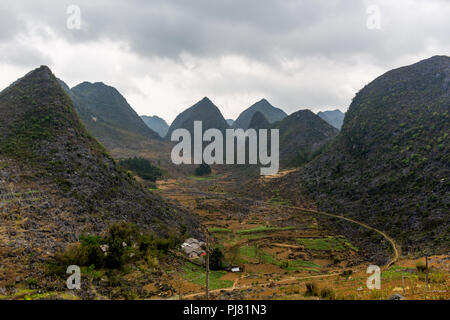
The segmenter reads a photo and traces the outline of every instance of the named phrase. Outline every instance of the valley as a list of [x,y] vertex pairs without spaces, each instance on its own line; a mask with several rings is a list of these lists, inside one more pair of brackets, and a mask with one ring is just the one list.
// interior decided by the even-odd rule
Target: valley
[[[313,283],[333,297],[324,296],[321,298],[358,299],[388,298],[402,287],[402,276],[408,283],[406,292],[400,292],[409,299],[424,299],[434,291],[425,289],[423,284],[414,273],[415,259],[400,257],[399,247],[391,237],[376,229],[392,244],[392,254],[382,269],[383,290],[374,292],[366,288],[366,269],[371,260],[365,254],[365,248],[358,248],[344,236],[332,231],[323,221],[335,215],[297,207],[278,201],[270,200],[266,201],[244,197],[239,198],[229,192],[232,181],[232,173],[216,172],[208,179],[202,179],[194,176],[182,177],[158,182],[158,193],[176,201],[200,216],[205,232],[208,230],[211,235],[211,248],[220,248],[224,254],[224,259],[229,266],[226,271],[211,271],[210,280],[210,298],[215,299],[313,299],[318,297],[305,295],[307,285]],[[177,289],[176,296],[187,299],[204,299],[205,269],[187,261],[179,271],[182,275],[172,283]],[[430,285],[437,293],[436,298],[448,298],[448,280]],[[437,256],[432,258],[441,271],[448,275],[449,256]],[[238,272],[230,272],[231,266],[240,268]],[[360,223],[343,217],[350,224]],[[375,229],[361,223],[368,231]],[[202,263],[202,259],[197,259],[194,263]]]
[[[197,121],[203,121],[204,129],[216,129],[219,134],[230,128],[218,107],[206,97],[178,115],[165,136],[148,127],[117,90],[102,83],[84,82],[71,89],[45,66],[33,70],[0,93],[0,214],[0,299],[284,299],[357,299],[449,299],[450,264],[449,247],[449,175],[448,156],[450,59],[445,56],[436,56],[412,65],[392,70],[376,79],[358,92],[344,118],[341,131],[338,115],[336,127],[306,108],[287,115],[264,99],[245,110],[233,124],[233,128],[277,129],[280,137],[280,171],[272,176],[260,176],[260,164],[228,165],[203,163],[199,165],[175,164],[171,156],[175,144],[170,141],[170,133],[178,129],[193,134]],[[67,266],[79,266],[81,290],[67,289]],[[380,266],[381,288],[372,291],[367,285],[369,265]],[[207,265],[209,269],[209,298],[205,294]]]

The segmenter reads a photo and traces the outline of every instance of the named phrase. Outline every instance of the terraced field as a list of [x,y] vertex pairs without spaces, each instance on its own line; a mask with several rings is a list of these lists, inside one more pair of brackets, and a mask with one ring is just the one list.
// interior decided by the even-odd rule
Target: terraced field
[[[220,249],[223,253],[225,271],[212,271],[210,278],[210,296],[215,299],[320,299],[320,293],[316,296],[305,295],[307,283],[313,283],[324,292],[331,292],[332,297],[326,296],[321,298],[346,299],[384,299],[395,293],[400,293],[409,298],[420,298],[430,297],[430,287],[434,288],[434,295],[436,299],[448,297],[448,272],[441,272],[449,262],[445,257],[436,257],[436,280],[428,289],[424,283],[424,276],[415,272],[415,261],[403,258],[399,261],[395,243],[392,239],[390,257],[382,273],[383,290],[370,291],[366,285],[367,276],[366,269],[371,262],[367,255],[366,248],[361,248],[343,235],[335,233],[326,219],[336,219],[331,215],[318,213],[313,210],[293,207],[280,196],[276,194],[266,201],[236,196],[236,193],[229,193],[227,174],[214,174],[206,179],[181,178],[160,182],[158,192],[164,196],[175,200],[197,213],[201,218],[212,239],[211,247]],[[187,262],[181,275],[181,286],[178,282],[179,292],[182,297],[191,299],[204,298],[205,282],[204,268],[200,267],[203,261],[198,259],[195,266]],[[380,236],[379,232],[367,226],[366,232]],[[343,219],[351,225],[357,226],[359,222]],[[230,267],[239,267],[240,272],[231,272]],[[403,293],[403,281],[406,287]]]

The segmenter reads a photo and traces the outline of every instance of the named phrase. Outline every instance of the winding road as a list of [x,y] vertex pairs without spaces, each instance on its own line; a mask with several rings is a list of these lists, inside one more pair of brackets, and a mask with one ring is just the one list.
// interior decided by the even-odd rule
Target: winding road
[[315,214],[323,215],[347,221],[352,223],[357,224],[365,228],[376,232],[382,236],[391,244],[393,251],[394,255],[393,256],[384,267],[388,268],[398,260],[401,252],[401,250],[397,243],[389,236],[384,232],[359,221],[343,216],[329,213],[300,207],[292,206],[283,206],[283,207],[310,213]]
[[[282,205],[278,207],[300,211],[303,213],[315,214],[344,220],[348,222],[356,224],[364,228],[375,232],[379,234],[389,242],[393,251],[393,255],[383,268],[387,269],[399,260],[401,252],[400,246],[395,242],[396,241],[384,232],[359,221],[344,216],[297,206]],[[330,274],[326,274],[298,277],[291,277],[272,282],[274,284],[281,284],[285,282],[303,280],[317,278],[331,277],[340,275],[340,273],[332,273]],[[237,284],[240,278],[237,278],[234,282],[232,287],[212,290],[208,291],[211,293],[228,292],[235,290],[241,290],[256,287],[253,285],[246,285],[238,286]],[[187,299],[191,299],[205,294],[205,291],[184,295],[183,298]],[[258,200],[256,201],[259,205],[272,206],[272,203]],[[239,197],[241,200],[245,200],[255,202],[255,199],[244,197]],[[211,195],[210,194],[203,192],[194,192],[203,196]],[[259,286],[267,285],[267,283],[260,284],[255,286]],[[219,198],[228,198],[225,196],[219,196]],[[191,189],[190,191],[191,195],[193,193]]]

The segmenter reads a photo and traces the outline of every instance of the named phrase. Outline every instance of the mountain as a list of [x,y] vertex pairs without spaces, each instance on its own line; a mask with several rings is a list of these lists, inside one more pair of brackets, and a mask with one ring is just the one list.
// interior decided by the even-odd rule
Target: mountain
[[98,234],[106,231],[109,225],[116,221],[134,222],[140,227],[165,237],[172,233],[180,233],[182,228],[196,234],[197,222],[187,211],[177,208],[159,196],[148,191],[114,161],[100,144],[89,134],[80,120],[71,100],[48,67],[42,66],[15,82],[0,93],[0,188],[0,213],[0,223],[2,230],[0,241],[0,259],[3,265],[21,269],[23,258],[30,257],[33,268],[23,265],[33,272],[41,272],[39,267],[48,256],[62,250],[70,243],[76,242],[81,234]]
[[340,130],[342,126],[344,119],[345,114],[340,111],[341,110],[336,109],[336,110],[320,112],[316,114],[331,125]]
[[450,56],[435,56],[409,66],[392,70],[377,78],[357,93],[348,110],[341,132],[327,150],[291,178],[291,184],[314,199],[320,209],[353,217],[386,232],[400,243],[404,253],[447,253],[450,239],[449,225],[450,189],[450,145],[449,141],[450,125]]
[[227,124],[231,127],[233,125],[234,121],[233,119],[226,119]]
[[273,124],[272,128],[279,128],[280,162],[282,166],[299,166],[311,160],[314,154],[326,143],[333,139],[340,132],[309,110],[300,110],[288,116],[282,120]]
[[263,129],[268,129],[270,128],[270,124],[263,114],[261,112],[257,111],[258,112],[255,112],[249,124],[248,128],[251,128],[256,130]]
[[181,113],[177,116],[169,128],[166,139],[170,140],[172,132],[176,129],[181,128],[188,129],[193,136],[193,131],[194,121],[202,121],[202,125],[203,131],[211,128],[215,128],[223,131],[229,127],[227,123],[221,113],[219,109],[206,97]]
[[269,122],[269,123],[273,123],[281,120],[288,115],[282,110],[271,105],[266,99],[262,99],[241,113],[234,123],[232,127],[237,128],[247,129],[254,114],[254,113],[258,111],[262,113]]
[[156,116],[144,116],[144,115],[140,117],[148,127],[159,134],[161,136],[160,137],[164,138],[167,133],[169,126],[164,119],[161,118],[155,115]]
[[131,107],[126,100],[116,89],[101,82],[92,83],[88,82],[84,82],[70,89],[60,80],[61,85],[72,99],[76,110],[82,121],[90,133],[100,141],[106,148],[110,150],[117,147],[138,147],[140,141],[147,139],[153,139],[157,140],[161,139],[159,135],[147,126],[144,122]]

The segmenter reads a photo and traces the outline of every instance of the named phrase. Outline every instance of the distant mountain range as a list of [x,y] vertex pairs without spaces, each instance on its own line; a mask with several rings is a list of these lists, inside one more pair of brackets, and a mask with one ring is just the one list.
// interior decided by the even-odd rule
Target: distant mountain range
[[84,82],[70,89],[61,79],[60,83],[68,95],[72,98],[75,108],[84,124],[90,133],[95,137],[108,149],[112,149],[118,147],[135,148],[139,148],[139,142],[145,139],[161,139],[158,133],[149,128],[131,107],[123,96],[116,89],[101,82],[92,83],[88,82]]
[[[257,130],[262,129],[280,129],[280,163],[283,167],[290,166],[300,166],[312,159],[313,155],[327,142],[334,138],[340,132],[335,128],[309,110],[301,110],[288,116],[281,110],[270,105],[264,98],[243,112],[233,125],[233,128],[241,128],[246,130],[252,128]],[[181,128],[187,129],[193,134],[193,124],[195,120],[201,120],[203,123],[203,131],[212,128],[218,128],[223,131],[229,126],[219,110],[207,97],[179,114],[169,129],[166,139],[170,139],[171,132],[176,129]],[[270,122],[264,114],[268,114],[272,120],[277,119],[282,120]],[[245,128],[239,127],[239,123],[244,123]],[[246,119],[251,116],[246,125]]]
[[233,128],[241,128],[246,130],[249,126],[252,118],[254,114],[258,111],[262,113],[269,123],[273,123],[280,120],[284,119],[287,115],[284,111],[271,105],[266,99],[262,99],[245,110],[238,117],[233,124]]
[[342,126],[344,119],[345,114],[339,110],[337,108],[336,110],[320,112],[316,114],[331,125],[340,130]]
[[[94,83],[84,82],[70,89],[63,81],[59,80],[61,85],[71,98],[82,121],[88,130],[95,137],[109,150],[116,148],[139,148],[141,140],[150,139],[156,140],[163,138],[170,140],[171,133],[178,128],[186,128],[192,132],[194,120],[202,120],[203,129],[216,128],[223,130],[230,127],[248,129],[250,125],[260,128],[267,127],[267,124],[272,124],[284,119],[288,116],[283,110],[273,107],[265,98],[259,101],[241,113],[235,122],[231,119],[225,120],[218,108],[206,97],[191,107],[179,114],[170,126],[161,118],[157,116],[138,116],[125,99],[116,89],[100,82]],[[334,126],[339,126],[339,119],[344,114],[337,110],[318,113],[321,117]],[[256,114],[255,122],[250,124]],[[295,122],[288,122],[295,126]],[[297,130],[303,130],[299,126]]]
[[141,118],[149,128],[156,132],[163,138],[165,137],[169,129],[169,126],[165,120],[155,115],[156,116],[146,116],[142,115]]

